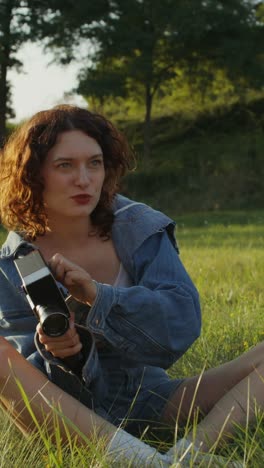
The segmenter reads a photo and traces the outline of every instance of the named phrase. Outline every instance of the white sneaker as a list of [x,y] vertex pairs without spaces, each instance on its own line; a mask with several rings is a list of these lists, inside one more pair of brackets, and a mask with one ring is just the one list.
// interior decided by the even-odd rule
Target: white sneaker
[[212,468],[243,468],[243,463],[239,461],[229,461],[228,458],[208,453],[202,453],[199,448],[195,446],[193,442],[186,439],[180,439],[167,453],[166,451],[165,457],[168,457],[171,461],[173,468],[181,468],[193,466],[193,467],[197,466],[207,468],[211,467]]

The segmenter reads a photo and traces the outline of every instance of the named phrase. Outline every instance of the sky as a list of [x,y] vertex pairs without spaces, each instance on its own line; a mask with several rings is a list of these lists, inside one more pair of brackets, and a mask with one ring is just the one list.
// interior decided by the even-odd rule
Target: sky
[[[13,70],[9,71],[8,79],[10,80],[12,87],[12,103],[17,117],[12,121],[18,122],[33,115],[36,112],[53,106],[57,104],[65,102],[64,93],[70,91],[77,83],[77,75],[80,65],[72,64],[64,67],[53,64],[49,65],[52,60],[52,54],[44,53],[40,45],[34,44],[26,44],[20,50],[17,56],[23,63],[23,70],[17,72]],[[83,106],[87,105],[81,96],[74,95],[66,102]]]

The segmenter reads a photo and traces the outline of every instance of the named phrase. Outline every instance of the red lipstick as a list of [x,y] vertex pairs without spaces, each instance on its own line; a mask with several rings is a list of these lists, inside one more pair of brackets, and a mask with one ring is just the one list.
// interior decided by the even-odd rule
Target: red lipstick
[[78,204],[84,205],[89,203],[91,199],[91,196],[86,194],[80,194],[70,197]]

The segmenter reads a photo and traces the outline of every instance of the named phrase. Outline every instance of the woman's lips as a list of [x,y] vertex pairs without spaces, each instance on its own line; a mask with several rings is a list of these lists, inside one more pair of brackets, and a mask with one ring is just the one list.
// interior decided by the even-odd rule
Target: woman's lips
[[76,203],[81,204],[88,204],[90,201],[92,197],[89,195],[81,194],[79,195],[73,196],[71,197]]

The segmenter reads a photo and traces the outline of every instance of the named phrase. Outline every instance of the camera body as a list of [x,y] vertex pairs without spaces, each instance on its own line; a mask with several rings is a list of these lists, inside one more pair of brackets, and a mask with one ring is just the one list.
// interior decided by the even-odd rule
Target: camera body
[[30,306],[37,317],[45,334],[52,337],[60,336],[64,334],[69,327],[69,323],[70,313],[62,293],[57,285],[56,281],[42,256],[38,250],[33,250],[28,254],[15,259],[14,262],[22,280],[23,288]]

